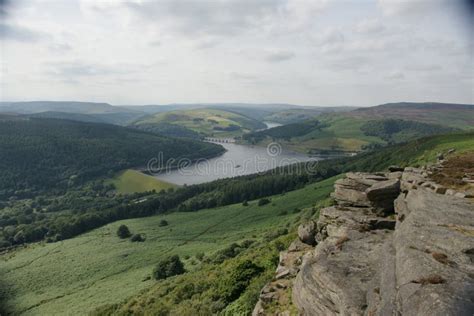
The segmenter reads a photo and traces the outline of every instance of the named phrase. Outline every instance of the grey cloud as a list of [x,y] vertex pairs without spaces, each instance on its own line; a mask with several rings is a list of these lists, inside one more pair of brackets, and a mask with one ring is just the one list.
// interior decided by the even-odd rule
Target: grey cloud
[[341,43],[345,41],[345,38],[342,32],[338,30],[334,29],[328,29],[314,37],[315,42],[320,45],[329,45],[334,44]]
[[143,71],[150,66],[149,65],[119,64],[109,65],[90,63],[79,61],[71,62],[50,63],[46,65],[48,69],[47,74],[54,76],[71,80],[74,78],[99,76],[116,75],[125,75]]
[[230,76],[232,79],[242,80],[246,81],[253,80],[257,79],[257,76],[252,74],[236,72],[232,72],[231,71]]
[[215,39],[204,39],[206,40],[202,40],[197,43],[196,46],[197,49],[207,49],[215,47],[219,44],[219,43],[220,42]]
[[24,42],[33,42],[39,40],[42,36],[42,34],[20,26],[3,23],[0,23],[0,38],[3,40],[10,40]]
[[289,51],[275,51],[277,52],[272,52],[270,53],[265,56],[265,60],[269,62],[280,62],[285,61],[291,59],[295,57],[295,55],[293,52]]
[[335,29],[327,29],[313,38],[313,39],[316,44],[320,48],[322,53],[327,54],[332,54],[341,51],[345,42],[345,38],[344,34],[340,31]]
[[10,0],[0,0],[0,17],[3,17],[8,15],[10,7],[12,6],[12,1]]
[[405,67],[406,70],[413,71],[426,72],[430,72],[440,70],[443,68],[439,65],[431,64],[420,64],[418,65],[412,65]]
[[151,41],[149,44],[150,46],[157,47],[162,45],[161,41],[159,40],[153,40],[155,41]]
[[405,78],[405,76],[402,72],[398,71],[394,71],[390,73],[386,76],[387,79],[394,80],[401,80]]
[[263,19],[267,16],[273,14],[277,14],[279,9],[285,2],[282,0],[263,0],[255,1],[245,0],[209,1],[163,0],[161,1],[146,1],[138,3],[125,3],[126,6],[140,17],[146,19],[151,22],[166,23],[173,29],[179,32],[187,35],[206,34],[222,36],[225,35],[235,35],[249,28],[261,25]]
[[329,68],[336,70],[358,70],[366,66],[370,63],[370,59],[368,57],[364,56],[360,55],[362,56],[354,56],[342,57],[335,59],[332,61],[328,63]]
[[407,1],[381,0],[377,0],[377,4],[384,14],[389,15],[396,15],[408,17],[409,16],[416,16],[425,15],[434,11],[440,8],[452,7],[453,5],[458,6],[458,1],[448,0],[413,0]]
[[72,50],[72,48],[69,44],[65,43],[55,43],[51,45],[50,44],[49,48],[54,51],[56,51],[63,52]]
[[371,35],[383,33],[386,29],[386,28],[380,21],[376,20],[365,20],[361,22],[356,26],[356,31],[359,33],[367,34]]

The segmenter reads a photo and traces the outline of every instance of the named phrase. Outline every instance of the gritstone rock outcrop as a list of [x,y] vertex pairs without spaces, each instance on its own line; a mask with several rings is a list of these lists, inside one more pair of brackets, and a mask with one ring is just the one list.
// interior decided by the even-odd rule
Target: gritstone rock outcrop
[[[391,167],[392,172],[371,174],[363,173],[348,173],[345,178],[336,181],[333,196],[336,205],[321,210],[316,226],[314,239],[317,245],[302,253],[296,276],[292,281],[292,300],[297,309],[274,312],[265,310],[265,302],[259,302],[259,315],[371,315],[474,315],[474,205],[470,193],[458,192],[432,180],[431,175],[442,168],[442,163],[425,169]],[[312,227],[310,223],[300,227],[300,240],[310,244],[314,241],[308,234]]]

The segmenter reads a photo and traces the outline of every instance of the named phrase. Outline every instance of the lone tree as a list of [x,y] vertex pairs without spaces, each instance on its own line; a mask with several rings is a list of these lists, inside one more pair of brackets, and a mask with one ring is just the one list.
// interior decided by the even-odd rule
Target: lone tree
[[180,259],[178,255],[174,255],[163,260],[159,262],[153,271],[153,277],[158,280],[181,274],[185,272],[184,266]]
[[161,227],[166,226],[169,224],[168,221],[167,221],[163,219],[159,222],[159,226]]
[[130,237],[131,235],[129,228],[125,225],[120,225],[117,231],[117,236],[122,239],[124,239]]

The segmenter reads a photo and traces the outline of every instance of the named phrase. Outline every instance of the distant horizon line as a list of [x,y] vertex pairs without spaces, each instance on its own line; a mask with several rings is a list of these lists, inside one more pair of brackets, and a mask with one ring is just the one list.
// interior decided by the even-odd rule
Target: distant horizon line
[[461,103],[451,102],[429,101],[394,101],[382,103],[378,103],[373,105],[309,105],[290,103],[283,103],[273,102],[265,103],[243,102],[216,102],[176,103],[171,103],[155,104],[151,103],[143,104],[113,104],[108,102],[86,101],[64,100],[39,100],[17,101],[4,101],[0,101],[0,106],[5,103],[11,104],[18,103],[39,103],[43,102],[58,103],[79,103],[100,104],[115,107],[128,107],[167,106],[175,106],[198,105],[208,105],[212,106],[221,105],[248,105],[271,106],[284,106],[307,107],[320,107],[324,108],[328,107],[341,108],[341,107],[348,108],[352,108],[371,107],[383,105],[405,103],[428,104],[441,104],[464,105],[474,105],[474,103]]

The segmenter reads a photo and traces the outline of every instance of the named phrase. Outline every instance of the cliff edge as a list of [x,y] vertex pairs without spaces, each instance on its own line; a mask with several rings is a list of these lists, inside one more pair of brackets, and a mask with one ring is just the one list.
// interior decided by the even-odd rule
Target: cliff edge
[[[336,205],[321,210],[317,223],[307,223],[299,228],[299,237],[302,242],[316,245],[296,260],[291,261],[299,264],[291,281],[293,310],[268,309],[269,303],[260,301],[254,311],[255,315],[474,315],[474,227],[473,178],[474,156],[470,155],[463,160],[442,161],[427,168],[405,168],[391,167],[389,172],[371,174],[363,173],[348,173],[345,178],[336,181],[333,196]],[[459,168],[454,168],[452,164],[458,164]],[[279,261],[284,264],[285,257]]]

